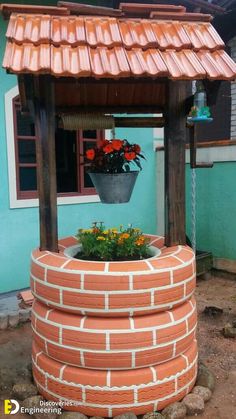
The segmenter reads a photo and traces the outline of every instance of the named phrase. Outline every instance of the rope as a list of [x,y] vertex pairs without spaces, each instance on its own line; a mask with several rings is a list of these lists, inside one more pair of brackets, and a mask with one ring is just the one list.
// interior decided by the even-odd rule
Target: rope
[[196,169],[192,169],[191,172],[191,217],[191,241],[192,247],[195,253],[196,253]]
[[111,138],[113,139],[117,138],[115,136],[115,125],[114,125],[111,130]]
[[85,113],[78,114],[78,113],[72,114],[61,114],[60,117],[63,129],[68,130],[75,130],[84,129],[82,130],[90,129],[94,130],[99,129],[114,129],[115,124],[114,117],[109,115],[108,115]]

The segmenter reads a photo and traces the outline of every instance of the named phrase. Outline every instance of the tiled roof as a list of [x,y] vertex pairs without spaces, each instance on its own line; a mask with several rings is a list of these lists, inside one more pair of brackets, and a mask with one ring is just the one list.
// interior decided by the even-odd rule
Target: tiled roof
[[[199,78],[220,79],[236,79],[236,65],[224,50],[224,43],[210,22],[196,20],[196,14],[192,14],[193,19],[181,9],[170,14],[168,20],[160,11],[161,15],[152,19],[98,16],[55,16],[47,14],[34,14],[22,13],[11,14],[6,36],[7,43],[3,66],[12,73],[49,73],[56,76],[110,78],[130,77],[134,76],[151,77],[167,77],[175,79],[195,79]],[[160,12],[152,12],[154,16]]]

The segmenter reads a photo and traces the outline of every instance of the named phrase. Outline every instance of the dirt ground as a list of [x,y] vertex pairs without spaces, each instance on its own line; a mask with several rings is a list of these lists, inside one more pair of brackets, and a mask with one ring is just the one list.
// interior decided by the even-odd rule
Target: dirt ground
[[[198,332],[198,338],[200,358],[215,374],[216,378],[216,387],[212,399],[206,404],[206,408],[203,415],[199,415],[199,418],[212,419],[236,419],[236,339],[225,339],[221,333],[222,327],[229,321],[236,319],[236,278],[229,278],[220,273],[215,273],[208,280],[198,280],[196,295],[198,306],[199,315]],[[20,368],[27,365],[30,361],[31,343],[31,334],[30,325],[27,324],[16,329],[5,332],[0,332],[0,369],[7,366],[9,370]],[[214,306],[224,309],[223,314],[218,317],[209,317],[202,312],[206,306]],[[19,415],[14,415],[14,419],[27,419],[29,416],[21,414]],[[0,400],[6,398],[10,398],[10,394],[0,394]],[[0,418],[7,418],[3,413],[2,406],[0,406]],[[189,419],[194,418],[189,416]]]

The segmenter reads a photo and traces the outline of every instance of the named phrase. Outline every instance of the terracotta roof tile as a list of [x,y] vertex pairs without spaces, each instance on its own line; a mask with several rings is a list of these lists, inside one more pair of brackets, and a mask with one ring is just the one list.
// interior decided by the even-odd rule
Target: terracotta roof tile
[[3,66],[11,68],[11,71],[15,73],[37,73],[41,72],[42,73],[47,72],[50,67],[50,46],[47,44],[38,45],[26,44],[19,45],[15,43],[7,43],[6,51],[3,63]]
[[103,48],[99,47],[97,48],[90,48],[89,53],[90,53],[91,67],[92,72],[95,77],[110,77],[114,78],[119,77],[130,77],[130,69],[126,57],[124,49],[121,47],[116,47],[112,49]]
[[201,62],[193,51],[189,50],[177,51],[172,50],[168,50],[161,53],[163,60],[166,64],[168,69],[169,75],[174,79],[191,79],[206,78],[206,72],[202,66]]
[[204,49],[213,50],[225,47],[224,46],[224,42],[219,35],[212,25],[208,23],[204,23],[200,24],[200,23],[185,22],[181,25],[187,34],[193,48],[197,50]]
[[71,16],[65,19],[62,17],[53,17],[51,20],[51,28],[49,40],[55,45],[62,45],[67,44],[75,46],[76,45],[86,44],[86,40],[84,24],[84,19],[76,16]]
[[151,26],[156,38],[159,48],[163,49],[172,48],[178,49],[191,47],[191,42],[186,31],[185,31],[183,26],[180,22],[175,22],[151,21]]
[[205,51],[199,51],[197,54],[200,60],[206,71],[208,78],[213,79],[227,79],[232,80],[236,78],[236,64],[229,56],[224,50],[219,50],[212,53]]
[[132,73],[137,76],[146,75],[156,76],[163,77],[169,75],[167,67],[161,56],[160,52],[155,49],[151,49],[143,51],[142,49],[133,49],[131,50],[127,50],[126,53],[129,65]]
[[19,43],[31,42],[35,44],[44,43],[48,43],[51,35],[51,19],[49,15],[36,15],[24,14],[16,15],[12,14],[10,19],[6,35],[7,38]]
[[101,46],[105,46],[110,47],[123,44],[122,43],[118,24],[117,19],[113,18],[85,18],[84,20],[87,43],[92,47]]
[[59,48],[55,46],[51,47],[51,66],[49,66],[48,71],[50,71],[50,67],[53,75],[58,76],[64,75],[65,76],[87,77],[91,75],[91,69],[89,53],[89,49],[87,46],[83,46],[72,48],[69,46],[64,45]]
[[[236,75],[236,65],[223,49],[225,44],[209,22],[179,21],[133,18],[129,19],[100,16],[59,16],[23,14],[12,14],[10,20],[7,32],[7,45],[3,65],[7,69],[14,73],[50,73],[56,76],[91,77],[100,78],[115,78],[135,76],[154,77],[167,77],[175,79],[195,79],[199,78],[222,79],[234,79]],[[179,15],[185,14],[180,8]]]

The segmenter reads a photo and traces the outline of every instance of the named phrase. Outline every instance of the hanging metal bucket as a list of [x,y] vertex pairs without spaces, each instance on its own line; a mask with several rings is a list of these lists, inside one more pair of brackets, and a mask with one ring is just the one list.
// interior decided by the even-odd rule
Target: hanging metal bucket
[[139,171],[132,171],[128,172],[114,174],[104,173],[89,173],[91,179],[96,189],[102,203],[111,203],[116,204],[129,202]]

